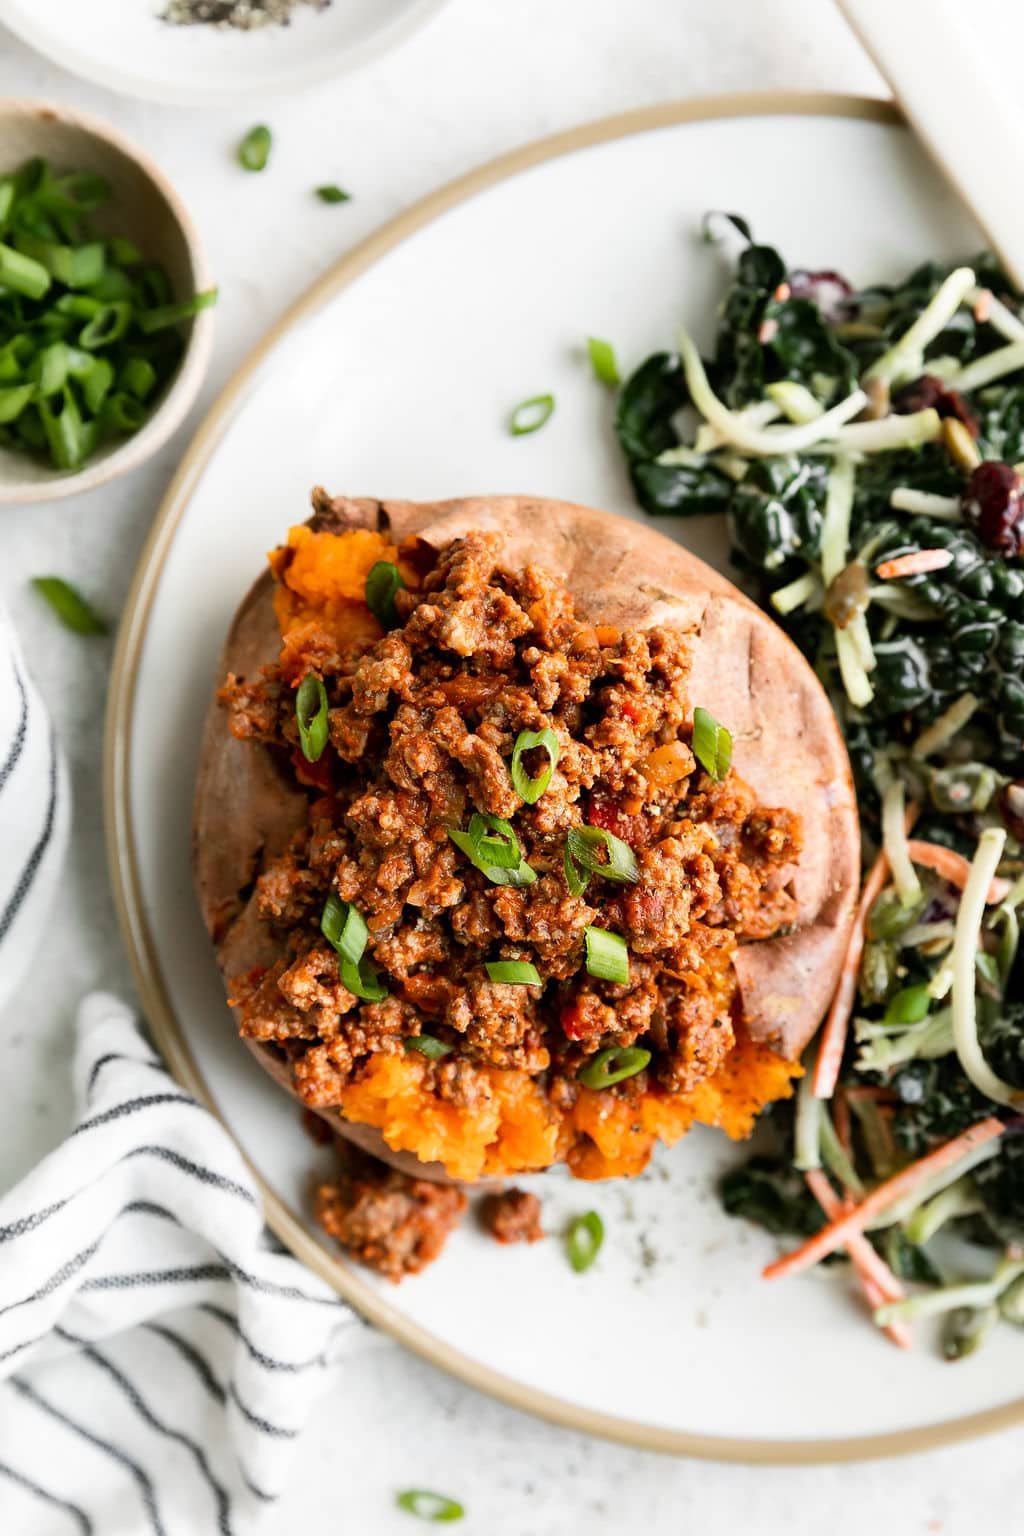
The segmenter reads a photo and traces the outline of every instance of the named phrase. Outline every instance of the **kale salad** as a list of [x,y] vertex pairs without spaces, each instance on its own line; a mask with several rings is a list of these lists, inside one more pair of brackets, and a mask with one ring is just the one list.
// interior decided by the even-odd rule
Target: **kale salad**
[[761,1151],[726,1176],[720,1192],[727,1211],[801,1243],[765,1271],[773,1279],[839,1255],[849,1259],[877,1324],[905,1346],[915,1318],[938,1316],[946,1358],[971,1354],[1000,1318],[1024,1326],[1024,959],[1018,935],[1024,900],[1024,332],[1019,297],[990,255],[953,269],[928,262],[897,284],[856,290],[837,272],[793,270],[736,215],[711,215],[704,234],[734,247],[735,266],[709,359],[681,329],[674,348],[647,358],[619,390],[615,426],[638,502],[649,514],[723,514],[740,578],[799,644],[833,699],[853,763],[863,824],[865,881],[843,976],[794,1101],[765,1115]]

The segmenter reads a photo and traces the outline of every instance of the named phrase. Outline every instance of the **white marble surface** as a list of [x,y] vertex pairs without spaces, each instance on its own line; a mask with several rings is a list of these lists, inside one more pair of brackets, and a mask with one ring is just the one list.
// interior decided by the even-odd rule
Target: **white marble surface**
[[[298,292],[348,246],[430,188],[505,148],[582,120],[669,97],[733,89],[780,87],[879,92],[879,80],[825,0],[520,0],[453,0],[425,31],[354,78],[259,108],[277,134],[272,168],[263,177],[243,177],[233,165],[232,146],[255,114],[243,110],[192,112],[122,100],[63,74],[0,31],[0,93],[52,98],[95,110],[140,140],[175,180],[201,225],[222,290],[215,360],[200,408],[179,436],[148,466],[112,488],[71,503],[0,513],[0,584],[73,763],[76,829],[65,889],[44,959],[0,1023],[0,1080],[5,1088],[0,1130],[0,1187],[5,1187],[63,1135],[70,1115],[67,1058],[70,1014],[80,993],[97,983],[130,994],[130,982],[113,915],[102,844],[100,747],[110,645],[74,640],[59,631],[25,588],[29,576],[49,571],[70,577],[116,617],[156,504],[200,414],[262,331]],[[585,1528],[595,1536],[643,1529],[656,1536],[698,1529],[706,1536],[752,1530],[767,1536],[861,1536],[865,1529],[936,1536],[1014,1527],[1024,1494],[1020,1431],[907,1461],[851,1467],[761,1470],[674,1461],[610,1446],[540,1424],[466,1389],[384,1341],[371,1345],[339,1374],[297,1455],[294,1488],[264,1528],[280,1536],[315,1518],[334,1529],[383,1536],[412,1529],[392,1507],[394,1489],[417,1484],[445,1489],[466,1502],[466,1536],[549,1536]],[[971,14],[1007,45],[999,51],[1008,74],[1024,40],[1024,23],[1012,0],[977,0]],[[327,209],[308,190],[332,179],[353,190],[351,204]]]

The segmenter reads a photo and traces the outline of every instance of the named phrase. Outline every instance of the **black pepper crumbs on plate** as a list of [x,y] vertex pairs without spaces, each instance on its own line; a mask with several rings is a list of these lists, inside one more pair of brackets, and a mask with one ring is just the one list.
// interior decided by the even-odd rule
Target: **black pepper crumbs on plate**
[[331,4],[331,0],[170,0],[160,18],[171,25],[187,25],[204,24],[241,30],[251,30],[266,26],[288,26],[297,7],[307,5],[317,10],[324,10]]

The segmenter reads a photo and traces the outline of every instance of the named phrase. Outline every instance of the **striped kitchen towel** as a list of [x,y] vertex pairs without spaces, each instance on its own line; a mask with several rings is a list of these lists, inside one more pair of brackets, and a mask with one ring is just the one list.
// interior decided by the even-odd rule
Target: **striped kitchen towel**
[[[236,1146],[213,1116],[173,1082],[126,1007],[113,997],[94,994],[78,1011],[73,1067],[77,1122],[66,1140],[0,1201],[0,1536],[243,1536],[282,1488],[292,1447],[336,1356],[366,1334],[349,1308],[268,1237],[253,1182]],[[62,868],[69,818],[67,779],[52,728],[0,606],[0,1021],[5,1022],[17,980],[38,950]]]
[[171,1079],[126,1007],[111,995],[95,994],[79,1010],[73,1071],[78,1120],[68,1139],[0,1202],[0,1533],[11,1536],[243,1536],[282,1488],[295,1439],[326,1381],[328,1366],[365,1332],[353,1312],[267,1235],[254,1185],[240,1153],[219,1122]]
[[69,817],[69,796],[65,768],[48,715],[27,673],[9,619],[0,604],[0,1005],[10,996],[32,958],[42,934],[43,920],[50,908],[66,852]]

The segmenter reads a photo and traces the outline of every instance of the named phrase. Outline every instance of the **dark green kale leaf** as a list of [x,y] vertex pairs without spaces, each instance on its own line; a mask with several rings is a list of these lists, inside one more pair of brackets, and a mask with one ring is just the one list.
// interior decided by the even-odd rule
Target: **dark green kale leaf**
[[661,352],[648,357],[625,383],[619,396],[615,419],[615,428],[620,445],[631,470],[637,462],[657,459],[660,454],[679,445],[680,440],[672,420],[689,399],[681,364],[676,354]]
[[888,1083],[902,1101],[892,1117],[892,1129],[895,1140],[914,1159],[921,1157],[937,1145],[951,1139],[990,1112],[992,1104],[965,1077],[957,1057],[953,1054],[936,1060],[914,1060],[899,1069]]
[[745,479],[735,487],[729,507],[730,531],[733,544],[743,560],[756,569],[772,572],[777,577],[781,568],[796,558],[813,559],[819,550],[828,467],[821,460],[780,457],[751,460]]
[[772,1157],[754,1156],[746,1163],[727,1172],[719,1184],[719,1195],[727,1213],[750,1221],[775,1234],[807,1237],[818,1231],[825,1223],[823,1212],[808,1189],[801,1175],[789,1165]]
[[672,513],[677,515],[720,514],[728,509],[734,489],[733,482],[710,466],[698,464],[661,464],[655,461],[638,461],[631,466],[631,479],[637,499],[643,509],[652,515]]
[[984,1218],[999,1239],[1007,1243],[1024,1243],[1024,1137],[1008,1136],[1003,1143],[997,1156],[979,1166],[972,1175],[985,1206]]

